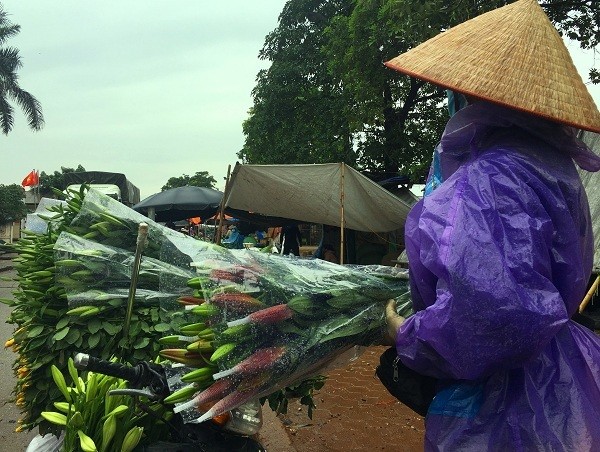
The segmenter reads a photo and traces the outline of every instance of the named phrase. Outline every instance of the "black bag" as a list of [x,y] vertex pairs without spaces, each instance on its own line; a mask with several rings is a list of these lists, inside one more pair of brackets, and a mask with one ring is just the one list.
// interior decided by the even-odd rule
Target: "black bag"
[[404,404],[420,415],[425,416],[432,401],[437,391],[438,379],[420,374],[407,367],[400,361],[395,347],[391,347],[382,354],[380,358],[380,363],[376,369],[376,374],[382,383],[390,393]]

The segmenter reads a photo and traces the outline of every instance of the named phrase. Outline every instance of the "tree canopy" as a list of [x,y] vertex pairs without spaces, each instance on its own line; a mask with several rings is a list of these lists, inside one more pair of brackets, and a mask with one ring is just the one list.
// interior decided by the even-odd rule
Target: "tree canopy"
[[[600,41],[600,6],[597,0],[575,0],[571,1],[559,0],[545,0],[540,3],[549,17],[561,34],[574,41],[579,42],[581,48],[586,49],[595,49]],[[600,73],[597,68],[593,67],[589,71],[589,78],[592,83],[596,84],[600,83]]]
[[200,171],[191,176],[185,174],[179,177],[173,177],[169,178],[167,182],[160,190],[163,191],[173,188],[185,186],[193,186],[211,188],[215,188],[216,181],[213,176],[206,171]]
[[265,44],[259,55],[260,59],[272,61],[271,67],[258,73],[256,86],[252,92],[254,103],[248,119],[242,124],[246,140],[244,147],[238,155],[244,162],[259,163],[321,163],[339,161],[353,164],[356,159],[352,144],[352,138],[346,118],[342,111],[347,103],[337,79],[328,72],[322,50],[325,43],[325,30],[334,17],[343,16],[351,10],[351,0],[294,0],[286,3],[279,19],[279,26],[266,37]]
[[14,109],[8,100],[16,102],[26,115],[30,129],[39,130],[43,127],[44,122],[41,105],[35,97],[20,87],[17,72],[22,66],[21,60],[18,49],[6,45],[6,41],[10,38],[18,34],[20,30],[20,26],[10,22],[8,18],[8,13],[4,11],[2,5],[0,5],[0,128],[4,134],[8,134],[12,130],[14,123]]
[[[387,177],[399,173],[409,175],[414,183],[422,182],[426,176],[433,149],[448,118],[445,103],[445,92],[432,85],[399,74],[386,68],[383,63],[444,30],[475,16],[512,2],[497,0],[288,0],[280,15],[277,28],[267,36],[259,57],[272,62],[269,68],[258,73],[256,86],[252,92],[254,103],[244,124],[245,144],[238,154],[244,163],[307,163],[344,162],[358,169],[381,173]],[[593,6],[594,0],[566,2],[562,0],[546,0],[542,5],[559,31],[588,49],[598,43],[598,8]],[[594,80],[594,69],[589,76]]]
[[0,224],[9,223],[23,218],[27,212],[25,204],[23,200],[25,196],[25,190],[21,186],[16,184],[6,185],[0,184]]
[[43,171],[40,174],[40,192],[42,196],[53,196],[53,188],[61,190],[66,190],[66,184],[64,178],[64,173],[77,172],[81,172],[86,171],[84,167],[80,164],[76,168],[61,167],[61,171],[55,171],[52,173],[47,173]]

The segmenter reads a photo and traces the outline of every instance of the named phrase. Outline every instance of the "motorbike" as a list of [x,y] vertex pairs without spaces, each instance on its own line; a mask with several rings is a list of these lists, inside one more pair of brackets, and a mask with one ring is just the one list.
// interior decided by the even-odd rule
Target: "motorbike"
[[[229,452],[233,451],[246,452],[262,452],[267,450],[253,437],[259,430],[262,425],[262,413],[260,403],[256,400],[242,405],[218,420],[209,421],[199,424],[191,423],[185,424],[180,415],[175,415],[170,421],[166,421],[171,431],[173,440],[168,442],[164,441],[146,446],[141,450],[145,452],[202,452],[206,451],[217,452]],[[96,358],[82,353],[75,355],[74,362],[76,367],[83,370],[88,370],[123,379],[128,382],[128,388],[110,391],[108,395],[128,395],[134,398],[142,396],[159,403],[170,393],[164,369],[161,365],[147,362],[141,362],[134,366],[129,366]]]
[[[266,452],[265,448],[254,438],[262,426],[262,409],[258,399],[246,403],[218,418],[200,423],[184,423],[182,417],[176,413],[170,420],[163,420],[169,428],[171,434],[168,441],[161,441],[135,449],[142,452]],[[127,381],[127,388],[111,390],[108,395],[130,395],[139,408],[151,414],[146,405],[139,402],[140,396],[154,403],[161,403],[170,393],[164,367],[158,364],[144,361],[132,366],[104,360],[79,352],[74,358],[74,364],[78,369],[91,371],[122,379]],[[52,435],[38,436],[29,445],[26,452],[57,452],[61,450],[62,442],[61,438]]]

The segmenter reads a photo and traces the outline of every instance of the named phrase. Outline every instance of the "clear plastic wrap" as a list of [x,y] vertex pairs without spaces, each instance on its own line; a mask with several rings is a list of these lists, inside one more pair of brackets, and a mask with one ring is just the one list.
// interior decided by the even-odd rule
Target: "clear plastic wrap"
[[[69,307],[74,308],[81,305],[101,306],[109,300],[119,299],[126,300],[129,290],[134,259],[134,253],[122,249],[103,245],[66,232],[61,233],[54,246],[56,273],[56,282],[64,287],[68,299]],[[145,256],[141,262],[136,292],[136,302],[153,305],[159,305],[168,310],[176,310],[179,306],[176,301],[180,295],[191,292],[186,286],[186,281],[194,275],[191,271]],[[161,286],[176,289],[174,293],[161,291]]]
[[65,201],[47,198],[42,198],[39,203],[34,213],[28,214],[26,215],[25,230],[42,234],[47,232],[49,223],[54,223],[58,221],[60,216],[57,213],[50,210],[56,206],[65,205]]
[[404,317],[412,314],[407,275],[403,270],[379,266],[342,266],[319,260],[309,260],[286,257],[250,250],[227,250],[208,244],[197,250],[186,249],[198,274],[188,281],[188,286],[195,289],[197,297],[186,308],[196,315],[196,329],[184,329],[181,336],[172,338],[171,344],[178,344],[178,348],[164,349],[161,356],[199,368],[211,368],[196,383],[198,392],[192,400],[177,405],[175,412],[181,412],[186,422],[200,422],[234,408],[251,399],[263,397],[317,375],[353,347],[380,343],[384,325],[384,308],[388,299],[397,298],[399,311]]
[[[183,242],[195,240],[156,223],[103,194],[91,189],[77,208],[78,213],[54,244],[54,269],[52,277],[55,281],[56,291],[67,298],[68,309],[57,325],[55,339],[82,345],[83,349],[105,358],[118,354],[128,361],[155,359],[160,347],[159,340],[163,335],[173,332],[188,321],[189,314],[180,308],[179,297],[193,294],[193,289],[186,287],[186,281],[194,274],[189,264],[191,259],[176,249],[166,237],[177,238]],[[147,223],[150,239],[141,259],[131,319],[128,328],[124,327],[134,264],[139,223]]]
[[79,213],[70,224],[70,232],[97,243],[133,252],[135,251],[139,223],[148,223],[148,245],[143,255],[186,268],[190,261],[185,255],[178,253],[171,247],[168,239],[176,238],[182,241],[196,241],[193,238],[172,230],[153,221],[112,198],[101,193],[91,188],[86,194]]
[[[142,307],[158,302],[161,323],[150,328],[152,335],[163,329],[160,355],[176,363],[168,372],[172,393],[167,402],[177,403],[175,412],[181,412],[186,422],[199,422],[234,408],[249,400],[265,397],[291,386],[297,387],[331,366],[350,359],[358,347],[379,343],[384,325],[384,307],[389,298],[398,298],[399,313],[405,316],[412,314],[407,275],[404,270],[380,266],[343,266],[320,260],[308,260],[250,250],[231,250],[178,233],[153,222],[107,196],[90,189],[83,202],[80,212],[69,227],[72,234],[63,233],[56,245],[57,277],[65,287],[70,305],[94,315],[104,302],[113,305],[125,302],[129,287],[139,222],[148,223],[148,246],[141,261],[141,270],[136,293],[141,302],[137,306]],[[140,335],[136,340],[140,348],[155,336]]]

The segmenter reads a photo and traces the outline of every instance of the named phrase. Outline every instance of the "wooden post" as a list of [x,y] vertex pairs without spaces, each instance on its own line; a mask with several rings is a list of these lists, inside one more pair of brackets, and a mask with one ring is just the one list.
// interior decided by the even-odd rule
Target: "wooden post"
[[226,181],[223,196],[220,204],[218,213],[219,217],[219,225],[217,231],[215,235],[215,243],[220,245],[222,236],[222,226],[224,219],[224,210],[226,198],[228,194],[229,190],[229,186],[231,169],[231,165],[228,165]]
[[583,299],[579,307],[579,313],[582,313],[585,309],[589,303],[597,289],[600,284],[600,276],[599,274],[591,286],[589,290]]
[[344,180],[344,172],[345,164],[341,163],[340,189],[340,202],[341,206],[340,211],[341,211],[340,234],[340,264],[344,264],[345,246],[345,236],[344,232],[345,228],[344,202],[344,195],[345,197],[344,188],[345,185]]

